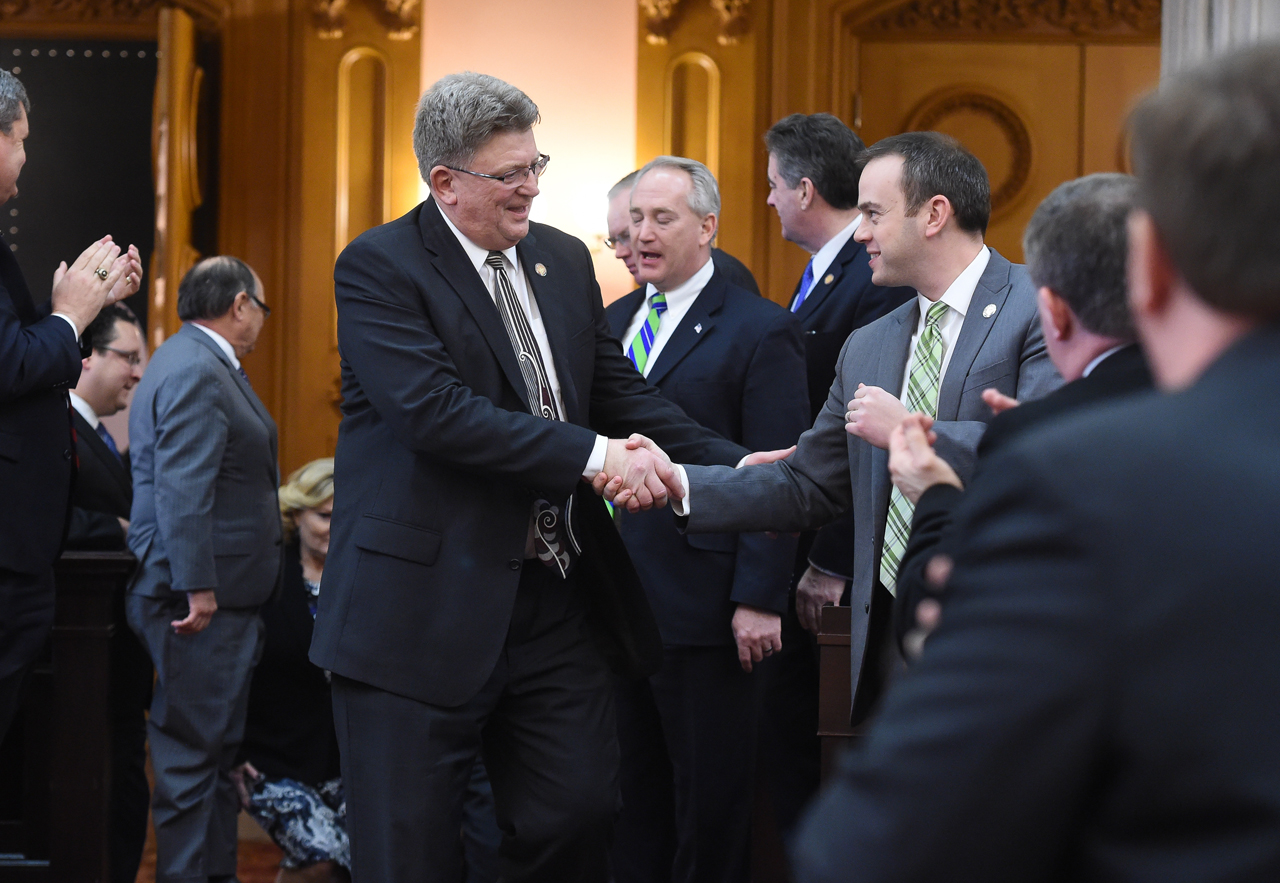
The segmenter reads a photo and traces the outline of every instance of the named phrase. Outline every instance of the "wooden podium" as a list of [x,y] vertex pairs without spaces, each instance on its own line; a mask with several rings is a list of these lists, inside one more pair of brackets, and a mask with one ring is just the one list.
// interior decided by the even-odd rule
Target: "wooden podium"
[[855,729],[850,725],[852,698],[850,649],[851,607],[828,606],[822,609],[822,616],[817,640],[819,652],[819,710],[818,729],[821,745],[821,779],[826,782],[834,768],[834,764],[842,749],[848,746],[855,735]]

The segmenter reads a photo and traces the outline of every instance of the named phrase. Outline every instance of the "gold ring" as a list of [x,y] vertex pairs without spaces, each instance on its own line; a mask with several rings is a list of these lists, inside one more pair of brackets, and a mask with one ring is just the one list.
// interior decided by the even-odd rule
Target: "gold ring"
[[95,272],[98,277],[103,280],[107,278],[109,274],[108,270],[100,267]]

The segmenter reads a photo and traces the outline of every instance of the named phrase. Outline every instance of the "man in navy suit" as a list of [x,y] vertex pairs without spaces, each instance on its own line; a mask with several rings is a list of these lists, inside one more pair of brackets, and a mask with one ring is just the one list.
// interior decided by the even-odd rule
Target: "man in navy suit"
[[[619,515],[619,528],[656,616],[663,643],[662,668],[648,678],[623,681],[618,695],[623,810],[613,851],[615,879],[621,883],[747,880],[754,763],[763,674],[752,670],[779,648],[796,541],[788,536],[771,539],[762,534],[680,535],[668,512],[651,511]],[[664,155],[640,170],[629,200],[631,242],[642,287],[612,304],[606,311],[611,330],[647,380],[701,424],[752,450],[768,450],[792,445],[809,423],[799,322],[784,309],[729,282],[714,262],[711,251],[721,203],[716,180],[702,163]]]
[[[830,113],[793,114],[776,122],[764,136],[768,152],[769,204],[777,211],[783,237],[812,255],[788,306],[803,326],[811,424],[825,404],[835,374],[837,358],[846,339],[856,329],[884,315],[915,296],[910,287],[885,288],[872,282],[865,245],[854,237],[862,218],[857,206],[863,142],[850,128]],[[820,760],[818,728],[818,653],[816,639],[823,605],[841,603],[853,574],[854,528],[851,510],[820,530],[800,535],[795,581],[783,627],[783,648],[770,674],[762,734],[762,750],[778,825],[785,838],[790,833],[801,809],[818,787]]]
[[[81,369],[79,336],[104,305],[137,292],[142,272],[133,246],[125,253],[107,237],[89,246],[69,268],[64,262],[55,273],[51,304],[38,307],[10,250],[0,236],[0,484],[14,503],[0,508],[0,740],[5,735],[16,707],[25,672],[45,642],[53,621],[53,566],[65,533],[75,459],[66,391],[76,383]],[[21,83],[8,71],[0,70],[0,205],[17,195],[17,179],[24,163],[30,101]]]

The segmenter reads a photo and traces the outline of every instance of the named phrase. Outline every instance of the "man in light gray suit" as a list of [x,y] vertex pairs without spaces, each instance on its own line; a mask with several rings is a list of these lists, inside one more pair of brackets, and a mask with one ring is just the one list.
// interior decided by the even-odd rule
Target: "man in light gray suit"
[[1036,308],[1035,291],[1023,266],[1011,264],[982,241],[990,212],[990,185],[983,165],[954,139],[938,133],[917,132],[887,138],[864,152],[858,207],[864,217],[854,237],[866,246],[875,285],[913,287],[919,294],[895,311],[853,332],[843,347],[826,404],[791,457],[745,468],[683,466],[687,498],[674,504],[678,515],[688,515],[688,531],[809,530],[827,523],[852,506],[854,514],[854,577],[851,588],[852,720],[857,724],[868,715],[897,659],[889,629],[894,579],[911,523],[910,502],[891,492],[887,449],[889,433],[912,411],[926,411],[936,418],[937,452],[964,478],[971,474],[978,442],[993,414],[981,396],[988,387],[1021,400],[1040,398],[1062,383],[1047,356]]
[[141,562],[127,602],[128,622],[148,649],[158,674],[148,727],[155,782],[152,810],[157,842],[157,883],[235,880],[237,795],[230,775],[244,728],[250,677],[262,648],[263,628],[257,610],[275,592],[281,564],[281,524],[278,506],[277,437],[275,423],[252,389],[238,361],[253,348],[268,312],[257,275],[241,261],[222,255],[201,261],[184,276],[178,291],[178,315],[187,323],[157,350],[136,390],[130,417],[134,494],[128,545]]

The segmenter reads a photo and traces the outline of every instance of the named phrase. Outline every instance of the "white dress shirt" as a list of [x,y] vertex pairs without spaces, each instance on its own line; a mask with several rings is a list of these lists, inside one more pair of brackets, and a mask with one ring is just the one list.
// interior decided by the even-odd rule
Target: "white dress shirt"
[[1112,355],[1130,345],[1131,344],[1120,344],[1101,353],[1088,363],[1083,370],[1081,378],[1089,376],[1098,365]]
[[[940,298],[949,308],[937,324],[943,340],[944,352],[939,377],[939,388],[945,376],[953,351],[977,285],[989,262],[991,251],[984,245],[975,258],[956,278]],[[897,393],[900,400],[904,400],[917,344],[925,328],[927,310],[935,303],[918,292],[919,314],[917,328],[909,342],[907,363],[904,371],[902,383]]]
[[[685,282],[666,293],[667,310],[661,315],[659,325],[643,373],[647,377],[665,344],[671,337],[685,315],[714,274],[714,264],[709,255],[706,263]],[[624,351],[628,350],[647,318],[651,305],[651,299],[658,291],[653,284],[647,284],[644,301],[628,326],[621,341]]]
[[239,361],[232,346],[222,335],[208,327],[192,321],[190,324],[197,328],[209,336],[219,348],[230,360],[234,368],[240,370],[241,366]]
[[96,432],[96,431],[101,420],[91,406],[81,397],[73,391],[69,391],[69,396],[71,404],[75,409]]
[[[516,246],[501,251],[507,264],[507,274],[539,347],[549,383],[560,414],[566,414],[551,347],[536,299],[532,296],[527,278],[519,262]],[[459,230],[442,210],[440,214],[461,245],[496,304],[496,270],[485,265],[490,250],[477,246]],[[603,471],[608,439],[598,434],[595,444],[582,473],[589,481]]]
[[804,292],[805,298],[830,267],[839,253],[853,236],[861,221],[862,215],[858,214],[851,223],[824,244],[812,257],[812,280],[808,291]]

